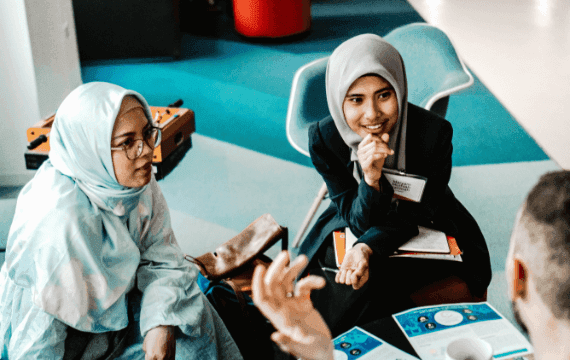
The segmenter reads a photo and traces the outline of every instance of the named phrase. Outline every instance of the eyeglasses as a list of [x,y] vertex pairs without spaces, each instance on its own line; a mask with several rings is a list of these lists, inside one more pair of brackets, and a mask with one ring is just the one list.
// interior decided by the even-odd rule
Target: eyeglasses
[[145,131],[143,135],[144,139],[139,139],[135,140],[131,139],[127,139],[121,146],[117,147],[111,147],[111,150],[124,150],[129,160],[134,160],[141,156],[144,146],[144,141],[152,149],[159,145],[161,140],[161,130],[157,127],[150,127]]

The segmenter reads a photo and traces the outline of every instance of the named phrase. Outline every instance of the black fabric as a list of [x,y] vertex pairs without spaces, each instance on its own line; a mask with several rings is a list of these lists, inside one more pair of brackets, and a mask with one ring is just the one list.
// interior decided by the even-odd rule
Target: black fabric
[[[133,311],[134,307],[133,300],[133,295],[136,290],[128,295],[129,304],[128,319],[128,326],[122,330],[99,333],[92,333],[80,331],[70,326],[66,328],[67,335],[64,344],[64,360],[111,360],[120,356],[129,342],[129,337],[132,337],[132,333],[139,330],[131,324],[135,324]],[[137,299],[140,301],[140,294]]]
[[382,282],[380,266],[379,262],[371,262],[370,275],[369,281],[359,290],[355,290],[350,286],[335,283],[336,272],[322,270],[322,267],[336,268],[334,250],[332,243],[326,242],[319,250],[307,267],[307,272],[313,275],[323,276],[326,280],[325,288],[311,292],[311,299],[316,309],[320,312],[331,331],[333,338],[355,326],[359,326],[367,323],[374,319],[382,318],[390,315],[395,312],[412,307],[413,304],[399,293]]
[[67,327],[67,336],[65,341],[64,360],[109,360],[114,359],[119,356],[126,347],[129,332],[137,330],[128,327],[123,330],[103,333],[92,333],[82,332],[71,327]]
[[362,326],[372,321],[415,307],[410,298],[410,294],[424,286],[454,275],[465,279],[464,268],[462,263],[451,261],[437,261],[422,259],[396,258],[384,258],[374,255],[371,259],[369,281],[360,290],[355,290],[350,286],[335,283],[336,273],[322,270],[322,267],[336,268],[334,249],[331,241],[324,243],[307,267],[307,273],[322,276],[326,279],[326,287],[312,293],[311,298],[315,307],[322,315],[335,337],[355,326]]
[[375,320],[362,326],[363,329],[377,336],[386,342],[415,357],[419,357],[402,331],[393,318],[391,316],[376,320]]
[[208,299],[220,316],[238,347],[245,360],[254,359],[294,360],[294,358],[279,349],[269,337],[276,330],[266,319],[253,304],[251,298],[245,294],[245,308],[240,304],[233,289],[228,285],[223,282],[211,283],[205,294]]
[[[377,192],[363,181],[358,184],[354,178],[349,148],[343,141],[330,116],[312,125],[309,130],[309,149],[312,162],[325,181],[331,200],[331,206],[324,211],[301,245],[298,253],[304,253],[311,259],[326,241],[332,242],[332,231],[349,227],[360,241],[366,243],[373,249],[375,262],[387,260],[387,256],[417,233],[417,224],[440,230],[455,238],[463,253],[463,263],[459,266],[472,294],[479,297],[483,296],[491,280],[491,267],[488,249],[483,236],[474,218],[456,198],[448,186],[452,164],[452,128],[449,122],[435,114],[409,103],[406,156],[408,173],[428,177],[423,197],[420,203],[399,201],[397,206],[391,202],[393,190],[383,175],[381,181],[383,192]],[[387,277],[380,273],[380,280]]]

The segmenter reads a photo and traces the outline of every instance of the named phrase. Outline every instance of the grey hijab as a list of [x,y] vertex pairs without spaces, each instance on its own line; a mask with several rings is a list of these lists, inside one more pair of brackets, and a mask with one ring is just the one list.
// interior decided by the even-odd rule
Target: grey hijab
[[[405,137],[406,133],[408,104],[407,99],[407,83],[404,64],[399,52],[391,45],[379,36],[372,34],[364,34],[349,39],[337,47],[329,58],[326,71],[326,92],[329,111],[340,134],[346,145],[352,149],[351,160],[355,162],[355,168],[358,161],[357,154],[358,146],[363,139],[350,129],[344,116],[343,109],[344,98],[349,88],[355,80],[366,74],[377,74],[390,83],[395,90],[398,102],[399,115],[398,121],[390,133],[389,147],[394,150],[395,154],[387,157],[383,167],[405,171]],[[360,182],[361,175],[357,177],[355,169],[355,178]]]

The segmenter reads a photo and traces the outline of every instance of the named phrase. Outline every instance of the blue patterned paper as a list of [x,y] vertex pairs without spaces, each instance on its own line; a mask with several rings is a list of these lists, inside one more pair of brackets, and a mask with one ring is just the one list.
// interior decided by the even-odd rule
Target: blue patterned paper
[[341,335],[333,341],[335,349],[344,353],[348,356],[348,359],[358,359],[383,344],[382,342],[357,328],[354,328]]
[[[404,330],[409,338],[413,337],[460,326],[473,323],[492,320],[498,320],[503,317],[494,311],[489,305],[485,303],[479,304],[455,304],[444,306],[437,306],[430,308],[423,308],[393,316]],[[435,314],[445,310],[450,310],[455,311],[463,315],[463,320],[457,324],[449,326],[438,323],[434,318]]]

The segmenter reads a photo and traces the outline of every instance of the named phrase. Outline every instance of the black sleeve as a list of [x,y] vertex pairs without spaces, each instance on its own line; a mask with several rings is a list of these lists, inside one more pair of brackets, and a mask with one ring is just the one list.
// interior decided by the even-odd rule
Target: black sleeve
[[327,186],[331,200],[335,204],[340,215],[346,222],[353,233],[359,237],[373,225],[373,220],[384,218],[391,209],[391,201],[393,194],[393,190],[390,184],[384,176],[380,179],[382,192],[379,192],[372,188],[364,181],[357,183],[353,176],[352,167],[342,161],[326,146],[318,123],[313,123],[309,130],[309,149],[312,162],[316,169],[323,178]]

